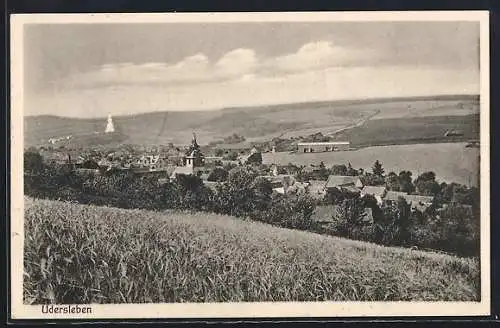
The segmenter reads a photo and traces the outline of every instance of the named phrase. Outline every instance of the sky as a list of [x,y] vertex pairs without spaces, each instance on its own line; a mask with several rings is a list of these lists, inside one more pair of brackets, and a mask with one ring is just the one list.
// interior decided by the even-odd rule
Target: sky
[[451,94],[479,94],[479,22],[252,22],[246,23],[63,24],[26,24],[24,31],[24,115],[46,114],[73,117],[102,117],[108,115],[126,115],[165,110],[210,110],[230,107],[314,101]]

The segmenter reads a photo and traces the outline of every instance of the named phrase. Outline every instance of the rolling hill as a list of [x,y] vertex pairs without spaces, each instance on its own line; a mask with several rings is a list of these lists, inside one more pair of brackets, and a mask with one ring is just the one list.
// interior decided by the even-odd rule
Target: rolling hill
[[[306,135],[321,131],[329,133],[369,118],[376,119],[412,118],[434,116],[453,116],[479,113],[478,96],[464,96],[451,96],[364,100],[321,102],[251,107],[231,108],[210,111],[158,112],[127,116],[114,117],[115,126],[126,138],[120,142],[139,144],[165,144],[169,142],[176,144],[186,144],[191,138],[192,132],[196,132],[201,143],[206,144],[211,141],[236,133],[243,135],[249,140],[264,140],[283,135]],[[87,119],[67,118],[52,116],[28,116],[24,118],[25,146],[39,145],[47,142],[49,138],[71,135],[87,135],[103,131],[106,123],[106,118]]]

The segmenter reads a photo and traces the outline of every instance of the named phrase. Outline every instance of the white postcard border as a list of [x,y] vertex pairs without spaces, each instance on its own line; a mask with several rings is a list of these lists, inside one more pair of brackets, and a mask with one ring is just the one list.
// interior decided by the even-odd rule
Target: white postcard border
[[[305,317],[392,316],[464,316],[489,315],[491,298],[490,291],[490,195],[489,136],[489,13],[485,11],[462,11],[436,12],[423,11],[419,12],[314,12],[256,13],[175,13],[125,14],[23,14],[11,15],[11,172],[11,261],[10,265],[11,273],[11,315],[13,319],[126,319],[169,318],[252,318]],[[480,70],[481,74],[480,91],[480,122],[481,160],[480,164],[481,208],[481,302],[287,302],[164,304],[114,304],[108,305],[92,304],[92,314],[42,314],[40,305],[23,305],[23,244],[24,234],[23,215],[24,211],[23,196],[23,51],[23,24],[52,23],[64,24],[87,23],[203,23],[272,22],[276,22],[401,21],[480,21]]]

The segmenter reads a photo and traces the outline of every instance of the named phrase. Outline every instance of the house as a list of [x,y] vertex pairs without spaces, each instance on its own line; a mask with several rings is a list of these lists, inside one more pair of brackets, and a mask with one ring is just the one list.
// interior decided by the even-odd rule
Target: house
[[356,192],[360,192],[360,189],[363,188],[363,184],[358,176],[344,176],[330,175],[327,180],[325,188],[328,192],[334,189],[340,191],[344,190]]
[[295,184],[295,180],[292,175],[281,174],[283,175],[279,175],[275,176],[273,175],[261,176],[266,179],[270,182],[273,191],[283,194],[287,193],[288,188],[294,184]]
[[242,155],[238,156],[238,160],[242,165],[249,164],[262,164],[262,156],[260,152],[254,147],[252,149],[248,155]]
[[223,160],[221,161],[223,166],[237,166],[241,163],[239,161],[235,160]]
[[385,203],[392,204],[397,204],[397,202],[400,197],[404,198],[406,202],[410,205],[412,210],[417,210],[422,212],[426,210],[430,206],[432,205],[433,201],[433,197],[430,196],[412,195],[402,192],[388,191],[383,199]]
[[336,141],[334,142],[299,142],[297,145],[299,154],[300,153],[325,152],[339,151],[348,150],[350,147],[350,141]]
[[366,195],[370,195],[374,197],[377,201],[378,206],[382,205],[385,196],[387,191],[386,190],[385,186],[364,186],[360,192],[360,196],[363,197]]
[[297,194],[295,195],[303,194],[307,193],[307,189],[308,185],[307,183],[297,182],[294,183],[294,184],[289,187],[288,188],[286,192],[289,194]]
[[433,201],[434,198],[430,196],[412,195],[406,195],[405,199],[409,205],[410,205],[412,210],[417,210],[422,212],[432,205]]
[[405,198],[409,195],[408,194],[404,192],[392,191],[387,191],[385,197],[384,196],[384,201],[388,203],[397,203],[397,202],[400,197]]
[[285,194],[286,192],[284,187],[276,187],[278,188],[274,188],[271,190],[275,193],[281,194]]
[[326,185],[327,181],[319,180],[312,180],[308,181],[306,189],[310,196],[317,199],[322,199],[326,194]]
[[159,155],[142,155],[137,162],[138,166],[144,168],[148,168],[151,170],[156,170],[162,166],[163,162]]

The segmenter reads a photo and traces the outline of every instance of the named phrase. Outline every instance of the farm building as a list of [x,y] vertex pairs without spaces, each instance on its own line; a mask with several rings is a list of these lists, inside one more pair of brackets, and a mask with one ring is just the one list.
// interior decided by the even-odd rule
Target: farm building
[[462,136],[464,135],[464,132],[461,130],[447,130],[444,135],[445,137]]
[[299,154],[300,153],[324,152],[348,150],[350,147],[350,141],[338,141],[336,142],[301,142],[297,144]]

